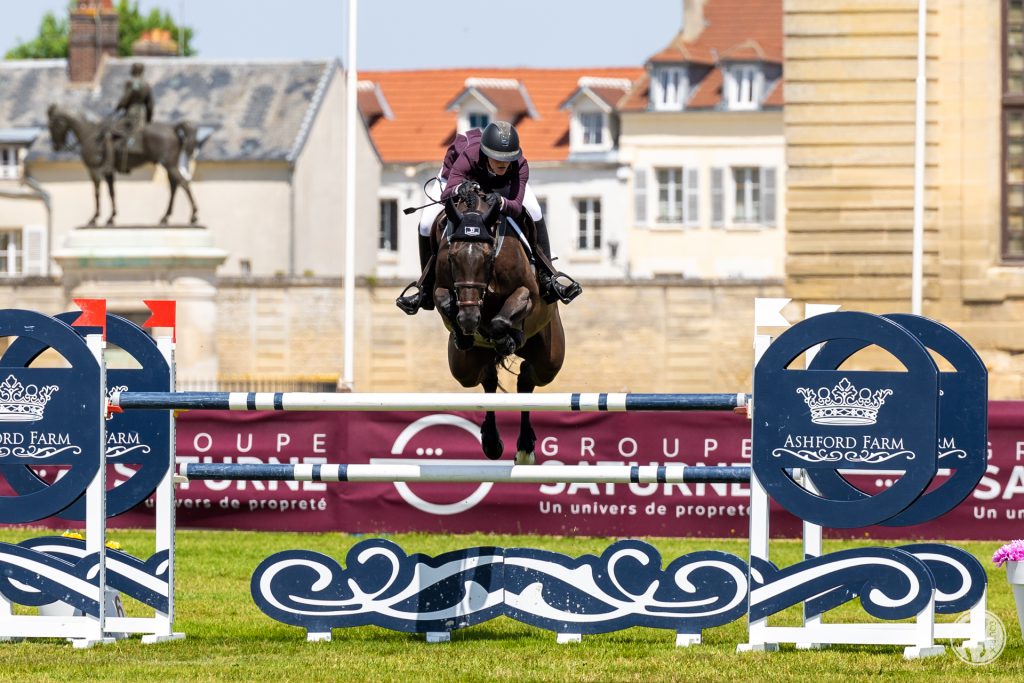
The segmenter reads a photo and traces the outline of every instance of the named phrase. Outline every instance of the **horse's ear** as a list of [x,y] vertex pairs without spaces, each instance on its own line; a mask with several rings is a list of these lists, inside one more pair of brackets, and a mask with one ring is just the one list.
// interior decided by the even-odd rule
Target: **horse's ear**
[[444,202],[445,212],[451,222],[456,225],[462,222],[463,218],[462,212],[459,211],[456,205],[458,200],[454,195]]
[[47,109],[47,113],[48,117],[52,117],[57,109],[57,105],[55,103],[51,103],[48,107]]

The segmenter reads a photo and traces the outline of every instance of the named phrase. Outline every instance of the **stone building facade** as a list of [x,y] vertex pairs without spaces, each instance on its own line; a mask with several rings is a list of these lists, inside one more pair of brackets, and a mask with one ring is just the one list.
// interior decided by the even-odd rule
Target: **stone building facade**
[[[836,301],[845,307],[881,313],[911,310],[915,92],[918,0],[788,0],[784,3],[788,222],[785,292],[802,300]],[[927,86],[924,221],[923,314],[955,328],[976,347],[990,370],[990,396],[994,399],[1020,398],[1024,391],[1024,257],[1019,243],[1024,227],[1022,120],[1015,108],[1022,99],[1022,3],[1018,0],[927,0]]]

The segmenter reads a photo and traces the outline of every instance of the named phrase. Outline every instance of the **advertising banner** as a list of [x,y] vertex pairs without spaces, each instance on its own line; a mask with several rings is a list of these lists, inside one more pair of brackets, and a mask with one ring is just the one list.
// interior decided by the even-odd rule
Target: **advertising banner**
[[[403,531],[517,533],[602,536],[678,536],[747,537],[749,490],[744,484],[487,484],[196,481],[177,486],[179,527],[375,533]],[[487,463],[479,447],[479,413],[194,412],[182,413],[177,424],[178,462],[293,463]],[[537,464],[548,467],[577,464],[612,468],[629,464],[750,465],[750,422],[745,416],[731,413],[687,413],[534,413]],[[965,502],[938,520],[919,525],[826,531],[832,537],[869,535],[876,538],[979,539],[1002,540],[1021,537],[1024,517],[1024,401],[994,401],[989,406],[989,460],[986,475]],[[513,459],[519,423],[518,414],[498,413],[497,418],[505,444],[504,465]],[[152,500],[110,521],[113,527],[151,527]],[[876,470],[855,480],[865,492],[876,493],[892,485],[894,478]],[[772,535],[796,536],[800,523],[780,509],[772,518]],[[124,477],[126,465],[109,466],[113,481]],[[67,529],[78,524],[51,518],[45,525]],[[940,464],[933,489],[948,473]]]

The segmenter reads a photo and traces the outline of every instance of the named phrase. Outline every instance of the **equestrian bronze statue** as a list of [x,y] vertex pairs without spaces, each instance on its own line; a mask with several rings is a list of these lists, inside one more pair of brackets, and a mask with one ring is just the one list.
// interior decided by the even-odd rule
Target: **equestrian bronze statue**
[[[557,303],[547,303],[541,293],[535,268],[524,244],[509,220],[498,214],[497,205],[488,204],[485,194],[476,190],[465,199],[453,197],[449,204],[452,221],[448,221],[448,211],[442,212],[433,225],[436,277],[432,300],[450,332],[448,344],[449,367],[454,378],[465,387],[481,385],[488,394],[498,390],[498,366],[513,354],[521,359],[516,391],[531,394],[535,387],[549,384],[561,369],[565,351],[565,339]],[[522,412],[517,447],[516,464],[533,464],[536,439],[528,412]],[[489,459],[499,459],[504,452],[493,411],[487,412],[481,431],[483,452]],[[527,216],[522,229],[532,229]]]
[[165,169],[170,185],[170,197],[166,212],[159,223],[166,225],[172,212],[176,189],[181,185],[191,205],[191,224],[197,223],[197,207],[191,191],[189,166],[197,146],[197,128],[189,122],[170,124],[152,120],[153,102],[150,86],[142,79],[142,64],[132,66],[132,79],[125,83],[125,90],[112,117],[98,121],[80,112],[73,112],[53,103],[48,109],[49,130],[54,150],[59,151],[67,147],[69,130],[77,141],[80,154],[94,185],[95,211],[87,225],[96,225],[100,212],[100,183],[105,180],[109,189],[112,211],[105,225],[113,225],[117,212],[114,188],[114,173],[127,174],[133,169],[148,163],[157,163]]

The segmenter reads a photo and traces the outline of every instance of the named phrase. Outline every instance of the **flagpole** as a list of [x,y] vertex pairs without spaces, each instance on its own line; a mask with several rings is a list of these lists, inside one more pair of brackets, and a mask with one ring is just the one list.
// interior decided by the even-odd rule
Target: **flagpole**
[[346,123],[345,148],[346,154],[345,177],[345,230],[343,283],[344,289],[344,348],[343,375],[338,389],[351,392],[354,388],[355,296],[355,201],[356,151],[356,121],[358,114],[356,106],[356,46],[357,0],[347,0],[348,14],[346,72]]

